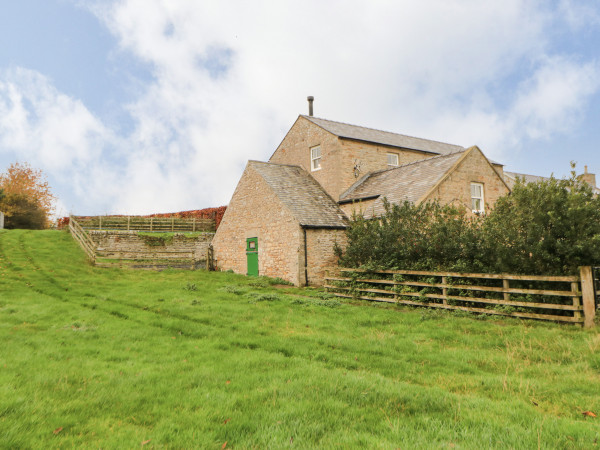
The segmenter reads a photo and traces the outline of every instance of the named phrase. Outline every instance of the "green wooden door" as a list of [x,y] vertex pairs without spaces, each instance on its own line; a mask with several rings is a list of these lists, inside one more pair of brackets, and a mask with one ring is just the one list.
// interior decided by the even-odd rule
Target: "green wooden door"
[[246,243],[247,267],[247,276],[259,276],[258,261],[258,237],[252,238],[247,238]]

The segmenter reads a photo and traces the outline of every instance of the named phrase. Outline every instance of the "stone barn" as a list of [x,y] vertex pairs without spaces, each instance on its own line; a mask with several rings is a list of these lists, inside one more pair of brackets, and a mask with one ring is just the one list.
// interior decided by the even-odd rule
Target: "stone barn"
[[213,240],[214,255],[218,268],[244,274],[280,277],[297,285],[321,284],[327,267],[335,264],[334,243],[344,246],[348,219],[355,211],[369,217],[376,217],[383,212],[383,198],[393,203],[408,201],[416,204],[430,200],[463,205],[470,214],[484,213],[501,196],[511,191],[503,179],[503,165],[489,160],[477,146],[468,148],[304,115],[300,115],[268,162],[249,161]]
[[336,263],[332,250],[335,243],[343,245],[347,218],[338,205],[309,174],[299,166],[249,161],[230,202],[212,242],[216,267],[222,270],[233,270],[238,273],[279,277],[298,285],[321,284],[324,274],[324,268]]

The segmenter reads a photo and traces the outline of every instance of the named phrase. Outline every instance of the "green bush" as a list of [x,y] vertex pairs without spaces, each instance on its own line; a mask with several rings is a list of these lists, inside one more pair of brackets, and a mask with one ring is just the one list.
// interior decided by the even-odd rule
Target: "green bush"
[[577,273],[578,266],[600,264],[600,200],[587,184],[579,182],[573,171],[571,178],[560,180],[553,178],[535,183],[526,184],[518,180],[511,194],[501,197],[487,216],[471,217],[464,208],[432,202],[416,205],[406,202],[397,206],[385,203],[385,214],[379,218],[369,220],[355,214],[347,231],[348,245],[346,249],[336,248],[342,267],[469,272],[540,274],[544,275]]
[[600,260],[600,199],[594,195],[588,184],[578,182],[574,172],[569,179],[558,180],[554,178],[544,181],[526,184],[518,180],[511,194],[499,199],[491,213],[483,222],[481,232],[484,241],[481,258],[493,271],[534,274],[561,274],[576,273],[579,266],[599,264]]
[[10,229],[42,229],[46,227],[46,213],[37,201],[32,197],[22,194],[9,193],[0,195],[0,211],[6,212],[5,221],[5,228]]
[[388,269],[441,270],[473,270],[473,255],[480,244],[481,237],[477,226],[479,219],[471,220],[463,209],[449,205],[443,206],[436,202],[431,202],[415,205],[408,202],[398,205],[392,205],[385,200],[385,213],[381,218],[368,219],[355,215],[352,219],[347,234],[349,244],[344,252],[338,246],[336,250],[340,258],[340,264],[346,267],[365,267]]

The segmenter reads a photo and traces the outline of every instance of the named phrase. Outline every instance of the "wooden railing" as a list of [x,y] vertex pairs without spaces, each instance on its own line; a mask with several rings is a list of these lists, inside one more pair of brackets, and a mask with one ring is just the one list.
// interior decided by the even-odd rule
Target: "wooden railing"
[[96,257],[96,245],[87,233],[73,216],[71,216],[69,222],[69,229],[73,237],[80,245],[92,263],[95,263]]
[[90,217],[80,216],[75,218],[82,228],[88,230],[110,230],[133,231],[156,232],[180,232],[215,231],[215,219],[185,218],[164,218],[133,216],[94,216]]
[[586,327],[593,327],[596,307],[591,267],[582,267],[579,276],[543,276],[500,274],[483,274],[397,270],[383,270],[373,271],[358,269],[337,268],[339,276],[327,277],[325,288],[336,296],[376,301],[437,308],[454,309],[480,313],[576,323],[582,324]]

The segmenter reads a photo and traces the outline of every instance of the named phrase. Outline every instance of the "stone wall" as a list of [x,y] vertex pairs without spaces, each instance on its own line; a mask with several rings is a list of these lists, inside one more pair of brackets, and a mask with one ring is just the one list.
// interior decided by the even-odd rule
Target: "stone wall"
[[437,199],[443,204],[449,204],[462,205],[466,207],[468,211],[471,211],[471,182],[482,183],[484,187],[484,195],[485,211],[489,211],[494,205],[499,198],[510,191],[499,174],[491,165],[482,153],[477,147],[466,154],[464,158],[459,164],[438,186],[429,196],[421,201],[426,201],[432,199]]
[[96,230],[87,232],[97,247],[97,252],[101,258],[129,260],[161,260],[194,259],[198,261],[206,261],[208,248],[215,234],[208,232],[192,237],[187,237],[183,234],[175,233],[171,239],[165,240],[164,245],[149,245],[149,239],[139,235],[136,231],[101,231]]
[[[326,131],[303,117],[299,117],[269,160],[269,162],[294,165],[300,166],[313,176],[330,196],[337,201],[343,188],[338,175],[339,169],[342,163],[342,154],[339,139],[334,135]],[[313,171],[311,169],[311,147],[321,146],[321,169]]]
[[[344,139],[340,139],[341,151],[342,156],[339,170],[337,175],[340,179],[339,185],[341,189],[336,199],[359,179],[368,173],[376,171],[388,169],[387,160],[387,154],[392,153],[398,155],[398,163],[401,165],[435,156],[435,154],[426,153],[417,151],[395,148]],[[355,175],[354,166],[358,163],[360,167],[360,171]]]
[[212,243],[214,251],[214,259],[218,270],[232,270],[237,273],[247,274],[246,238],[258,237],[258,254],[259,276],[280,277],[297,285],[301,284],[300,273],[301,263],[303,271],[303,242],[301,238],[301,229],[297,221],[281,202],[261,176],[248,165],[237,186]]
[[[387,169],[387,153],[396,153],[400,165],[436,155],[423,152],[338,138],[305,118],[299,117],[272,156],[269,162],[301,166],[314,177],[334,200],[339,200],[341,194],[362,176],[373,171]],[[321,170],[311,171],[310,149],[318,144],[321,148]],[[356,174],[355,167],[358,163],[360,171]]]
[[336,243],[345,249],[347,241],[345,230],[325,229],[306,229],[308,259],[307,260],[308,284],[313,285],[323,285],[327,269],[332,267],[337,266],[338,260],[334,253],[334,246]]
[[377,199],[367,199],[369,200],[364,200],[341,204],[340,207],[345,214],[348,218],[352,219],[354,214],[361,215],[368,217],[372,217],[374,214],[374,210],[371,209],[374,205]]

